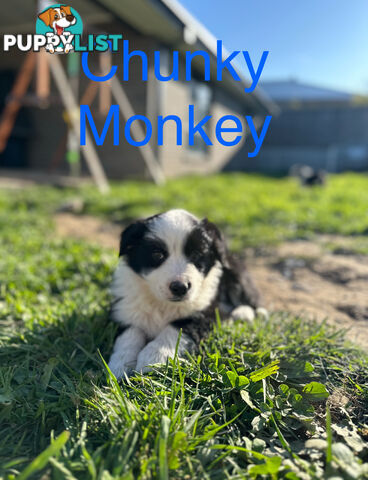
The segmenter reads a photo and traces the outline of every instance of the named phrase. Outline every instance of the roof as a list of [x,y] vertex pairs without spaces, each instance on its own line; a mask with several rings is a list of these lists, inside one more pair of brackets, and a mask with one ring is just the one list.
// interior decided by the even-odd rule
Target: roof
[[[211,54],[212,67],[214,67],[217,55],[217,38],[182,5],[176,0],[90,0],[96,5],[104,7],[143,34],[149,35],[182,52],[189,50],[206,50]],[[258,87],[251,94],[244,92],[245,88],[249,87],[249,83],[244,79],[240,82],[234,80],[228,72],[224,71],[223,79],[221,86],[236,96],[238,100],[247,105],[251,104],[257,112],[277,114],[280,108]],[[223,48],[223,58],[229,54]],[[76,6],[80,0],[74,0]]]
[[290,102],[294,101],[309,102],[349,102],[353,100],[353,94],[327,88],[302,83],[296,80],[282,80],[278,81],[270,81],[262,82],[262,89],[276,102]]
[[[118,19],[133,27],[136,31],[152,37],[169,46],[182,52],[189,50],[207,50],[211,56],[212,69],[216,67],[217,39],[192,15],[176,0],[73,0],[72,5],[81,15],[85,23],[102,23]],[[21,0],[11,0],[0,19],[0,33],[26,33],[34,31],[36,8],[34,2]],[[250,86],[245,80],[235,81],[229,73],[224,71],[223,80],[219,85],[232,94],[243,104],[252,106],[257,113],[278,113],[278,108],[262,91],[258,86],[251,94],[244,91],[245,87]],[[226,56],[228,52],[224,50],[222,55]],[[21,10],[22,16],[18,15]]]

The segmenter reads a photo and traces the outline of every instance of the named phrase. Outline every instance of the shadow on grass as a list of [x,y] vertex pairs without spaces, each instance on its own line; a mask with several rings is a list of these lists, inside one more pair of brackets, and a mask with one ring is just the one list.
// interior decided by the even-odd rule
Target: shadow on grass
[[95,386],[103,386],[106,382],[106,371],[98,352],[106,359],[111,351],[117,326],[109,321],[107,312],[102,312],[83,318],[78,311],[66,318],[62,318],[54,324],[44,325],[36,325],[30,329],[5,335],[7,345],[2,347],[0,354],[1,371],[0,392],[2,435],[0,441],[0,459],[5,461],[17,457],[31,458],[49,445],[51,431],[55,436],[65,429],[73,431],[80,429],[79,418],[86,414],[84,400],[93,397]]

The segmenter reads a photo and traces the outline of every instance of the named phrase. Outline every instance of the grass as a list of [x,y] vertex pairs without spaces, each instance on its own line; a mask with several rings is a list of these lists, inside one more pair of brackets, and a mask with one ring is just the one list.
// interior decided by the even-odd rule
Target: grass
[[200,216],[207,216],[223,228],[232,241],[232,248],[241,250],[245,246],[256,246],[278,242],[287,239],[308,238],[317,233],[365,236],[368,232],[368,175],[350,174],[331,176],[326,187],[303,188],[293,179],[276,179],[253,175],[237,174],[219,175],[205,178],[193,177],[171,180],[162,188],[149,183],[134,182],[114,183],[110,193],[101,197],[95,187],[85,187],[79,191],[39,188],[25,194],[21,193],[14,195],[9,204],[6,196],[0,197],[0,204],[3,208],[38,212],[42,211],[49,213],[63,202],[75,197],[81,198],[85,204],[81,213],[101,216],[111,221],[123,224],[141,216],[145,216],[172,208],[185,208]]
[[227,226],[235,247],[309,235],[314,232],[357,234],[362,242],[368,225],[367,209],[368,181],[365,177],[347,175],[333,178],[326,190],[300,190],[292,181],[246,176],[215,177],[208,179],[184,179],[171,182],[162,190],[150,185],[135,183],[114,186],[111,195],[101,198],[90,187],[78,192],[40,188],[17,192],[0,192],[0,423],[0,478],[111,479],[175,479],[278,478],[299,479],[335,477],[346,478],[368,478],[368,372],[368,356],[344,341],[344,333],[283,313],[275,313],[267,323],[257,320],[250,326],[237,321],[232,325],[220,321],[208,340],[202,343],[199,354],[180,362],[175,360],[148,375],[135,377],[119,385],[106,369],[116,329],[107,319],[109,304],[108,286],[116,260],[116,253],[81,241],[54,238],[51,214],[59,204],[76,195],[85,200],[84,212],[123,222],[136,215],[143,215],[173,206],[185,207]]

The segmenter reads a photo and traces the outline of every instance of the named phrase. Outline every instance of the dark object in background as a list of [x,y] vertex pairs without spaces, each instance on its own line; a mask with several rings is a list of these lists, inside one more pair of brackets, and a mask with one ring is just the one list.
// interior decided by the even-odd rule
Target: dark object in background
[[82,213],[85,206],[84,200],[80,198],[76,198],[65,202],[60,205],[56,210],[57,213],[71,213],[78,214]]
[[[22,106],[16,118],[13,130],[8,140],[5,150],[0,155],[0,168],[12,169],[19,168],[28,168],[28,144],[32,134],[31,121],[28,109]],[[0,115],[1,115],[5,107],[7,100],[15,79],[15,74],[13,71],[6,70],[1,71],[0,80]]]
[[327,171],[320,169],[315,169],[307,165],[302,165],[296,164],[291,167],[289,172],[289,176],[293,176],[299,178],[300,182],[302,186],[308,186],[308,187],[317,185],[322,186],[326,184]]

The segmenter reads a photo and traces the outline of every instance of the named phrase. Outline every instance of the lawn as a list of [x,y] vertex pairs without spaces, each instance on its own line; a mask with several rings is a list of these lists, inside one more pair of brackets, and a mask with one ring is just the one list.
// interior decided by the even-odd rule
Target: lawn
[[344,333],[282,312],[274,313],[267,322],[256,320],[253,326],[237,322],[231,325],[218,319],[217,326],[198,354],[181,362],[175,360],[148,375],[132,377],[129,382],[118,384],[107,370],[105,363],[112,348],[116,327],[108,321],[109,299],[108,288],[117,253],[80,240],[56,238],[51,214],[63,203],[77,197],[84,200],[83,213],[100,216],[122,224],[137,216],[151,214],[174,206],[187,208],[216,222],[227,232],[233,249],[267,245],[286,239],[303,238],[323,233],[357,236],[363,251],[367,248],[368,218],[368,177],[350,174],[333,177],[326,188],[301,189],[294,181],[243,175],[217,176],[205,179],[191,178],[172,181],[162,188],[137,182],[113,185],[111,193],[101,198],[91,186],[77,190],[63,190],[46,187],[19,191],[0,191],[0,423],[0,478],[102,479],[171,478],[175,479],[278,478],[301,479],[335,477],[346,478],[368,478],[368,356],[344,341]]

